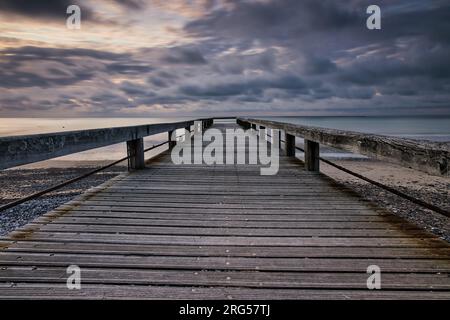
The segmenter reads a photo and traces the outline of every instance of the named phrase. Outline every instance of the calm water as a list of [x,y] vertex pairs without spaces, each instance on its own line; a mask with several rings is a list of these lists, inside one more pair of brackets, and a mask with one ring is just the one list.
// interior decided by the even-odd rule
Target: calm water
[[[321,127],[372,133],[405,137],[412,139],[421,139],[444,142],[450,142],[450,116],[441,116],[439,117],[259,117],[277,121]],[[85,118],[63,119],[2,118],[0,118],[0,136],[22,135],[53,132],[100,128],[182,121],[192,119],[188,117],[178,118]],[[63,160],[107,160],[118,159],[126,154],[125,142],[120,144],[88,151],[64,157],[57,158]],[[144,143],[148,146],[167,139],[167,133],[146,138]],[[325,149],[323,155],[333,157],[343,157],[343,153]],[[345,157],[352,156],[345,153]]]
[[450,116],[441,116],[437,117],[269,117],[265,117],[274,121],[287,122],[305,125],[346,130],[397,136],[406,137],[413,139],[421,139],[446,142],[450,142]]

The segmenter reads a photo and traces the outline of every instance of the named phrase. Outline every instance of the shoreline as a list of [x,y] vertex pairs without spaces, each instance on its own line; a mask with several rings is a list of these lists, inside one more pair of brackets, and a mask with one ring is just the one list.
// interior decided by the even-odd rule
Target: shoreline
[[[338,160],[332,159],[336,163],[379,182],[399,189],[404,192],[445,209],[450,209],[450,180],[445,177],[432,176],[424,173],[379,161],[367,159]],[[32,164],[0,172],[0,205],[44,189],[56,184],[75,177],[113,161],[88,161],[50,160],[44,162]],[[450,218],[421,207],[321,162],[321,171],[339,183],[359,194],[363,198],[369,200],[396,215],[401,217],[449,242],[450,242]],[[90,188],[98,185],[126,171],[126,162],[125,162],[41,197],[5,211],[0,214],[0,235],[4,235],[81,194]]]

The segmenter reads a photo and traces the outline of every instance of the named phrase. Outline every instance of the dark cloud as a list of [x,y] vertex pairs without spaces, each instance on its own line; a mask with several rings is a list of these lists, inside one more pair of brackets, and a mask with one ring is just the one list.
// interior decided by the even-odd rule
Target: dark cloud
[[82,2],[69,0],[41,0],[37,1],[23,0],[0,0],[0,11],[21,15],[36,19],[58,19],[65,20],[68,16],[66,12],[69,5],[79,5],[82,9],[82,19],[90,19],[93,13],[87,8],[82,5]]
[[122,83],[121,82],[120,89],[121,90],[127,94],[132,95],[144,95],[148,93],[148,87],[144,86],[129,82],[130,81],[126,81]]
[[202,18],[187,24],[184,29],[191,34],[196,36],[227,37],[232,38],[246,36],[250,36],[254,39],[265,41],[276,39],[277,42],[297,40],[303,34],[312,30],[317,31],[342,29],[365,21],[362,12],[350,6],[327,0],[318,1],[314,0],[278,0],[276,1],[237,1],[232,10],[225,8],[214,11]]
[[[81,10],[81,16],[82,20],[88,20],[91,22],[98,23],[117,24],[117,22],[103,19],[101,12],[94,11],[90,5],[92,1],[86,0],[4,0],[0,0],[0,11],[17,15],[25,16],[25,17],[38,20],[50,20],[48,19],[65,22],[68,16],[67,9],[70,5],[78,5]],[[134,11],[144,10],[148,3],[146,0],[96,0],[99,1],[108,2],[117,4],[125,11],[129,10]]]
[[222,74],[242,74],[246,71],[255,71],[272,72],[276,67],[276,54],[277,56],[276,50],[269,49],[259,53],[246,54],[244,55],[240,53],[227,55],[226,57],[216,60],[212,65],[215,71]]
[[[367,0],[334,1],[300,0],[229,1],[225,0],[209,6],[206,14],[189,19],[182,30],[187,34],[189,44],[167,47],[148,47],[122,53],[83,49],[61,49],[29,46],[0,50],[0,88],[22,90],[39,88],[56,94],[44,100],[42,106],[59,105],[68,106],[74,104],[71,100],[82,101],[81,105],[90,105],[98,112],[119,112],[124,109],[157,104],[159,109],[195,107],[198,112],[240,111],[291,112],[313,110],[375,114],[395,110],[399,112],[416,108],[422,112],[427,108],[434,112],[448,112],[450,85],[450,5],[448,1],[396,0],[379,0],[377,4],[382,8],[382,30],[371,31],[366,28],[366,7],[372,3]],[[50,5],[51,1],[25,7],[28,1],[0,1],[0,10],[31,16]],[[135,0],[101,0],[116,4],[124,10],[134,10],[133,15],[142,11],[152,2]],[[19,106],[28,106],[33,103],[19,95],[1,101],[11,105],[16,98]],[[58,4],[45,14],[56,15],[68,2],[56,0]],[[74,92],[73,84],[77,84],[78,95]]]
[[146,1],[140,0],[106,0],[108,1],[112,1],[122,6],[131,10],[140,10],[144,9],[147,5]]
[[[21,87],[40,87],[44,88],[56,86],[65,86],[74,84],[81,81],[95,78],[100,73],[105,73],[110,76],[115,74],[132,75],[140,74],[149,72],[154,69],[147,64],[134,59],[128,54],[118,54],[105,51],[82,49],[67,49],[34,47],[29,46],[24,47],[5,49],[0,51],[0,83],[0,87],[10,88]],[[39,65],[40,68],[35,70],[34,65]],[[24,71],[27,67],[30,71]],[[48,64],[49,68],[45,68]]]
[[90,58],[106,60],[111,60],[124,59],[130,56],[127,54],[119,54],[105,51],[77,48],[51,48],[47,47],[25,46],[24,47],[10,48],[2,50],[0,52],[3,56],[7,56],[12,61],[39,60],[61,60],[65,58]]
[[149,65],[143,64],[134,64],[123,62],[117,62],[119,63],[115,63],[107,64],[106,69],[107,67],[107,71],[114,74],[115,73],[133,75],[139,75],[144,74],[153,70],[155,69]]
[[11,73],[0,71],[0,87],[7,88],[35,87],[48,88],[50,87],[71,85],[84,80],[88,80],[93,78],[94,74],[91,72],[80,70],[72,74],[68,75],[60,70],[60,76],[56,77],[45,77],[45,76],[29,72],[17,72]]
[[337,69],[336,64],[327,58],[312,55],[306,57],[307,61],[306,68],[305,66],[305,71],[309,74],[317,75],[318,74],[324,74],[332,72],[335,72]]
[[167,63],[174,64],[206,64],[206,61],[202,54],[195,48],[189,48],[177,47],[169,50],[169,52],[162,60]]
[[202,85],[186,85],[181,87],[180,90],[184,95],[208,98],[244,95],[245,96],[261,95],[266,89],[278,89],[282,90],[293,91],[298,94],[304,94],[308,92],[308,85],[299,77],[291,75],[287,75],[275,78],[254,78],[246,80],[243,79],[232,82]]

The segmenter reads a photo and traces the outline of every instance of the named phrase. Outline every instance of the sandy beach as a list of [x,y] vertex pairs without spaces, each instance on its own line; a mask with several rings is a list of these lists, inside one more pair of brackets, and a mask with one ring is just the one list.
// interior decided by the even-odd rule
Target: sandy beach
[[[398,166],[372,160],[332,160],[338,164],[387,185],[397,188],[406,193],[446,209],[450,209],[450,182],[449,178],[433,176]],[[52,161],[35,164],[12,170],[5,170],[0,173],[0,203],[5,203],[30,194],[75,177],[107,163],[109,161]],[[402,217],[450,242],[450,219],[440,214],[435,213],[325,164],[321,162],[321,171],[359,194],[364,198],[368,199],[389,210],[394,214]],[[126,170],[126,162],[122,165],[116,166],[59,190],[6,211],[0,215],[0,234],[3,235],[70,200],[90,188],[102,183]]]

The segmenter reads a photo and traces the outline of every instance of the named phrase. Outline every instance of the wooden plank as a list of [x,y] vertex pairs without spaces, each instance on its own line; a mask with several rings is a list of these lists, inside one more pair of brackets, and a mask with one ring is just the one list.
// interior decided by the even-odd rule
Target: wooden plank
[[199,287],[150,286],[122,285],[85,285],[79,290],[67,290],[66,285],[56,284],[30,284],[16,283],[14,284],[0,284],[0,297],[4,299],[102,299],[128,300],[132,299],[147,300],[197,300],[201,299],[212,300],[230,300],[234,299],[257,300],[270,298],[275,300],[306,300],[321,299],[343,300],[356,299],[387,300],[398,299],[421,300],[425,299],[438,300],[450,300],[450,292],[431,291],[379,290],[341,290],[319,289],[315,290],[305,289],[279,289],[239,288],[217,287],[213,288]]
[[382,210],[380,213],[371,210],[349,209],[324,209],[316,210],[308,208],[300,208],[296,209],[279,211],[274,209],[260,210],[256,208],[248,207],[236,209],[232,208],[192,208],[188,207],[184,208],[156,207],[140,207],[126,206],[122,207],[83,205],[66,205],[62,206],[45,216],[50,218],[57,217],[68,214],[87,214],[91,212],[97,214],[105,213],[130,214],[126,217],[131,217],[135,214],[138,216],[151,217],[155,214],[180,215],[195,215],[202,214],[206,216],[247,216],[250,220],[257,216],[279,218],[288,217],[301,219],[311,217],[335,217],[338,219],[341,217],[353,218],[370,219],[388,221],[402,221],[401,218],[388,214]]
[[144,244],[166,244],[189,245],[221,245],[226,246],[230,245],[249,246],[312,246],[319,247],[323,246],[330,247],[356,247],[367,246],[371,247],[375,246],[386,247],[418,247],[422,246],[435,247],[446,247],[446,243],[441,240],[433,238],[375,238],[357,237],[353,238],[343,237],[328,237],[324,238],[314,237],[264,237],[250,236],[246,237],[242,236],[204,236],[158,235],[106,234],[84,233],[80,232],[76,233],[44,232],[30,230],[25,232],[21,231],[15,231],[11,233],[7,239],[16,240],[70,241],[85,242]]
[[209,213],[209,210],[203,209],[200,214],[198,210],[151,210],[134,210],[131,208],[122,208],[118,209],[112,208],[105,208],[100,211],[96,209],[88,208],[75,208],[70,211],[55,211],[48,215],[42,217],[50,222],[62,216],[73,217],[85,217],[119,219],[126,217],[126,219],[135,219],[136,224],[140,222],[136,219],[146,220],[144,219],[175,219],[192,220],[194,224],[199,220],[231,221],[286,221],[299,222],[306,221],[363,222],[400,222],[400,219],[388,216],[382,216],[374,214],[338,214],[328,214],[317,212],[316,214],[310,210],[305,214],[296,213],[292,214],[281,214],[277,215],[274,213],[258,214],[257,211],[243,210],[239,210],[240,214],[235,211],[229,212],[220,209],[220,213]]
[[[343,221],[339,222],[331,221],[298,221],[294,220],[290,221],[260,221],[238,220],[211,220],[199,219],[195,222],[191,219],[139,219],[121,218],[127,215],[120,215],[113,220],[107,213],[104,217],[76,216],[72,214],[67,216],[61,216],[52,223],[59,224],[104,225],[110,225],[125,226],[129,225],[136,226],[164,226],[189,227],[194,224],[198,227],[216,227],[239,228],[261,228],[284,229],[309,228],[310,229],[363,229],[367,230],[378,229],[389,229],[400,230],[409,229],[416,230],[419,228],[408,223],[396,222],[361,222]],[[34,223],[40,223],[44,224],[50,221],[45,217],[41,217],[34,220]]]
[[174,227],[166,226],[134,226],[112,225],[80,224],[71,224],[53,223],[48,225],[36,224],[28,224],[26,228],[17,229],[21,231],[26,231],[30,228],[37,228],[43,232],[77,232],[90,233],[123,234],[150,235],[173,235],[216,236],[262,236],[266,237],[270,236],[275,237],[349,237],[385,238],[398,237],[402,238],[411,237],[431,238],[431,235],[420,230],[370,229],[333,229],[311,228],[298,228],[294,229],[288,228],[274,229],[269,227],[257,228],[241,228],[217,227],[213,228],[204,226],[202,227],[182,227],[178,226]]
[[[335,273],[323,272],[319,273],[311,272],[269,272],[227,271],[223,272],[205,271],[170,270],[147,270],[104,268],[89,268],[82,268],[82,279],[83,285],[90,284],[120,284],[143,285],[162,285],[224,287],[267,288],[277,289],[282,288],[291,288],[298,289],[302,288],[313,289],[325,288],[330,289],[367,289],[366,282],[368,277],[367,273],[362,272],[356,273]],[[383,273],[383,290],[397,289],[420,290],[450,290],[450,282],[447,276],[442,274],[429,274],[411,273],[403,274]],[[0,282],[43,283],[65,283],[67,279],[66,267],[1,267],[0,272]]]
[[325,258],[262,258],[254,257],[250,258],[232,257],[186,257],[164,256],[100,255],[78,254],[58,254],[0,252],[0,266],[56,266],[67,267],[73,264],[83,267],[99,267],[145,269],[219,270],[237,270],[303,272],[366,272],[368,266],[377,265],[385,272],[392,272],[409,273],[413,272],[424,273],[450,273],[450,260],[434,259],[371,259],[363,258],[359,259]]
[[365,258],[432,259],[441,259],[448,260],[450,255],[450,248],[446,247],[427,248],[423,247],[381,247],[377,246],[369,247],[309,247],[279,246],[220,246],[208,245],[204,246],[182,245],[160,245],[112,243],[96,243],[39,241],[24,240],[26,241],[0,241],[0,246],[3,250],[13,252],[58,253],[68,253],[77,254],[86,253],[90,254],[123,255],[130,254],[134,255],[155,256],[161,255],[166,256],[186,256],[197,257],[201,256],[230,257],[257,257],[310,258],[314,257],[321,258]]
[[[156,207],[161,208],[202,208],[225,209],[240,209],[246,207],[245,203],[239,204],[221,204],[213,203],[209,204],[195,203],[170,203],[162,202],[160,203],[148,201],[137,202],[131,201],[117,201],[88,200],[81,202],[74,201],[69,204],[74,205],[82,205],[88,207],[116,207],[114,208],[126,207],[141,208],[139,207],[148,208]],[[278,209],[283,211],[290,210],[306,209],[317,210],[327,209],[329,210],[340,209],[344,210],[355,209],[367,209],[367,206],[356,204],[349,204],[343,205],[337,204],[329,205],[325,204],[303,203],[298,203],[296,206],[269,204],[249,205],[251,208],[263,211],[271,209]]]

